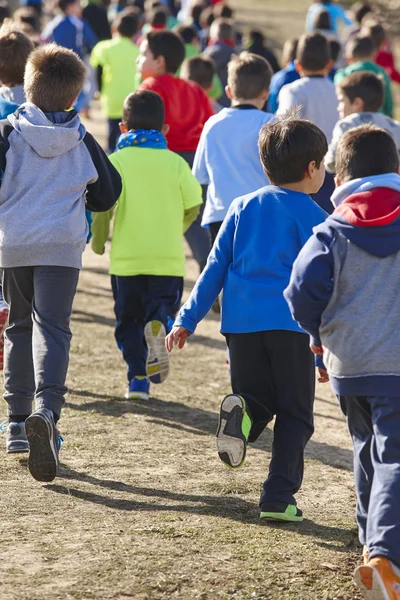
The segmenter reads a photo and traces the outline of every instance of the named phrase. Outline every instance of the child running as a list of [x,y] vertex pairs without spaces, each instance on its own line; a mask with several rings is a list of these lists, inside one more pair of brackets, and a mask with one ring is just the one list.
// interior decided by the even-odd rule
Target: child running
[[[71,338],[69,323],[88,231],[85,215],[85,204],[92,211],[108,210],[116,201],[121,191],[121,178],[92,136],[86,132],[76,112],[70,110],[83,85],[86,71],[83,62],[71,51],[51,43],[34,51],[29,57],[25,73],[25,90],[27,102],[0,124],[0,168],[2,172],[0,191],[0,264],[4,296],[9,306],[9,325],[6,330],[4,366],[4,398],[8,405],[7,452],[22,452],[30,450],[29,467],[32,476],[39,481],[52,481],[56,475],[58,463],[58,431],[56,424],[59,418],[67,389],[65,385]],[[31,415],[33,399],[37,409]]]
[[[116,209],[110,256],[110,269],[115,306],[116,324],[115,337],[127,366],[128,383],[127,398],[149,399],[150,382],[162,383],[168,375],[168,355],[165,349],[165,336],[179,308],[182,294],[185,263],[182,235],[196,218],[202,203],[201,188],[184,159],[167,149],[164,103],[160,96],[152,91],[141,91],[129,95],[124,103],[120,137],[116,152],[109,157],[123,179],[124,187]],[[99,254],[103,254],[108,237],[113,211],[94,216],[92,249]]]
[[346,417],[354,449],[354,467],[357,498],[357,518],[360,542],[364,547],[364,565],[355,570],[355,580],[366,600],[400,600],[400,528],[399,513],[400,491],[400,354],[399,350],[400,328],[400,306],[398,300],[400,281],[400,183],[398,150],[389,132],[372,125],[366,125],[347,131],[339,142],[336,159],[337,189],[335,203],[338,207],[322,226],[317,227],[295,263],[290,283],[285,293],[293,315],[301,327],[310,333],[314,353],[323,355],[334,392]]
[[261,518],[289,521],[302,521],[302,512],[296,505],[295,495],[302,483],[304,464],[304,449],[313,432],[313,408],[315,384],[315,368],[308,337],[291,317],[283,293],[289,281],[293,263],[301,248],[311,235],[313,227],[324,221],[326,215],[308,196],[321,188],[325,173],[323,161],[328,145],[323,132],[311,122],[286,117],[277,123],[264,125],[260,133],[259,146],[261,160],[271,184],[236,200],[232,203],[212,249],[206,268],[196,284],[189,299],[182,308],[167,339],[167,349],[171,351],[175,343],[181,349],[223,289],[221,332],[225,335],[230,354],[232,393],[221,403],[217,442],[219,458],[229,467],[238,468],[244,463],[247,443],[255,441],[275,415],[273,447],[269,473],[260,498]]

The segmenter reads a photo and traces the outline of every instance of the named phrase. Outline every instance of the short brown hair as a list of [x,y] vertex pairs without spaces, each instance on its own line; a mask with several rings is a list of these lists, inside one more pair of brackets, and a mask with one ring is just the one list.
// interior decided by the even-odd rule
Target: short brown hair
[[297,49],[296,57],[301,66],[306,70],[312,72],[317,72],[323,70],[327,65],[330,59],[330,52],[327,40],[324,36],[318,33],[311,34],[305,34],[300,37]]
[[129,130],[143,129],[148,130],[156,130],[161,131],[165,121],[165,109],[163,99],[156,92],[144,90],[131,93],[125,100],[123,107],[123,115],[122,120]]
[[185,49],[184,44],[180,36],[172,31],[162,30],[158,31],[157,30],[147,33],[147,39],[149,48],[156,59],[160,56],[164,57],[166,70],[167,73],[176,73],[185,58]]
[[350,74],[340,81],[338,87],[347,98],[353,103],[357,97],[363,101],[364,105],[364,112],[378,112],[384,102],[385,92],[382,80],[372,72],[365,71],[361,71]]
[[399,169],[399,155],[393,137],[386,131],[374,125],[369,124],[354,128],[346,132],[341,138],[337,148],[335,169],[337,177],[340,182],[345,182],[360,178],[396,172],[397,173]]
[[246,52],[242,52],[239,57],[235,57],[228,63],[228,84],[230,87],[234,98],[240,98],[248,100],[252,100],[256,98],[264,91],[269,89],[272,76],[272,70],[267,60],[260,56]]
[[185,60],[182,66],[180,77],[183,79],[190,80],[195,82],[205,90],[207,90],[211,88],[213,84],[213,78],[215,74],[215,66],[211,58],[203,56],[195,56]]
[[229,40],[234,41],[236,36],[234,22],[230,19],[219,18],[214,20],[210,28],[210,39],[214,41],[222,40]]
[[357,2],[353,5],[352,10],[354,17],[355,21],[360,25],[362,21],[367,14],[372,13],[373,13],[373,9],[371,5],[369,3],[360,1],[358,2]]
[[314,124],[309,121],[298,119],[294,113],[272,124],[266,124],[261,129],[258,142],[260,157],[264,170],[272,184],[281,185],[287,183],[295,183],[303,180],[310,162],[315,161],[317,168],[319,168],[328,150],[327,140],[323,132]]
[[128,7],[130,8],[125,9],[118,14],[113,23],[113,29],[117,31],[122,37],[132,38],[137,32],[139,28],[140,18],[140,14],[139,10],[133,7]]
[[11,87],[23,84],[24,78],[24,73],[27,60],[34,47],[30,39],[21,31],[11,25],[3,25],[0,29],[0,79],[2,83]]
[[385,41],[387,37],[385,29],[383,25],[377,21],[371,20],[367,20],[365,24],[363,23],[361,31],[361,35],[365,35],[371,37],[374,43],[376,49],[379,49]]
[[35,104],[44,112],[57,112],[64,111],[78,96],[83,86],[86,74],[86,67],[77,55],[72,51],[54,44],[48,44],[38,48],[31,53],[26,66],[24,86],[27,100]]
[[375,44],[370,36],[353,36],[346,45],[346,50],[345,52],[346,56],[351,58],[355,60],[361,60],[369,58],[373,56],[375,52]]
[[297,38],[291,38],[293,39],[288,39],[284,44],[282,52],[282,59],[285,64],[293,62],[296,58],[297,50],[299,39]]

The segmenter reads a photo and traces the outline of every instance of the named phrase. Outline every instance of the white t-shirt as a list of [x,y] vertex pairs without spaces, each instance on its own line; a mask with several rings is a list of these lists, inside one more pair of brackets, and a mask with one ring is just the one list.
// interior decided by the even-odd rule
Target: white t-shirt
[[244,104],[242,108],[225,108],[220,112],[209,119],[204,127],[195,156],[193,168],[193,173],[199,182],[204,185],[208,185],[207,198],[202,223],[204,227],[211,223],[223,221],[232,202],[236,198],[250,193],[268,184],[269,180],[263,171],[258,150],[258,138],[259,132],[263,125],[271,120],[275,116]]
[[335,87],[332,81],[326,77],[318,76],[313,77],[304,77],[285,86],[281,90],[279,96],[279,105],[277,113],[278,116],[283,116],[296,106],[299,107],[299,118],[310,120],[320,128],[325,134],[329,143],[331,139],[334,127],[338,120],[338,101],[336,96]]
[[335,167],[336,153],[339,141],[344,133],[349,130],[362,125],[371,124],[375,125],[385,130],[391,134],[394,139],[397,148],[400,154],[400,123],[381,113],[377,112],[363,112],[361,113],[354,113],[342,119],[336,124],[334,129],[331,143],[330,143],[328,152],[325,158],[325,166],[327,171],[331,173],[335,173]]

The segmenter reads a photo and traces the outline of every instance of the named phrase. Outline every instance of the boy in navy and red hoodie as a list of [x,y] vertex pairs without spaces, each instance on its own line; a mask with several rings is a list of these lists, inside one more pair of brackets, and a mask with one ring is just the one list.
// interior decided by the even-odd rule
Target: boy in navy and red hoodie
[[[166,137],[169,149],[181,155],[192,168],[196,151],[204,125],[214,113],[207,95],[199,85],[192,81],[187,81],[174,76],[185,58],[185,49],[183,41],[176,33],[169,31],[151,31],[140,46],[140,55],[137,60],[137,67],[143,81],[139,89],[153,91],[159,94],[164,101],[165,109],[165,123],[169,125],[169,132]],[[201,271],[205,268],[210,248],[210,240],[208,231],[201,227],[202,209],[197,219],[188,230],[185,235]]]
[[293,316],[302,328],[311,334],[311,347],[315,354],[322,354],[331,382],[347,420],[354,447],[354,465],[357,496],[357,518],[360,540],[364,547],[364,565],[355,569],[355,580],[366,599],[383,600],[400,600],[400,522],[399,518],[400,486],[400,265],[400,184],[398,151],[391,135],[377,126],[365,125],[346,132],[339,143],[336,160],[337,189],[332,198],[336,210],[323,224],[317,227],[295,262],[290,282],[285,294]]

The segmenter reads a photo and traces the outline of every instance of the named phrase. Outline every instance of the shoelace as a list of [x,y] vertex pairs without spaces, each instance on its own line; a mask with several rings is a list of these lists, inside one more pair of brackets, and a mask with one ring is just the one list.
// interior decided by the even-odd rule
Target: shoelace
[[9,420],[7,419],[3,421],[0,424],[0,431],[6,431],[9,423]]
[[60,452],[62,445],[63,441],[64,443],[64,438],[63,436],[59,434],[58,438],[57,443],[58,452]]

